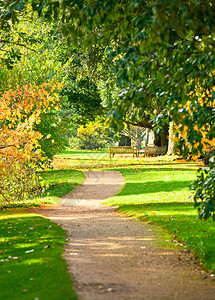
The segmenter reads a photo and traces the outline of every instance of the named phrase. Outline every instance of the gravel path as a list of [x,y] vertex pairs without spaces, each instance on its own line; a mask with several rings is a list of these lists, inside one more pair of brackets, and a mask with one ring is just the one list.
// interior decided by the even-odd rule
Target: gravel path
[[59,207],[38,209],[37,212],[57,223],[67,231],[68,243],[65,247],[65,252],[64,256],[68,264],[68,269],[74,279],[74,288],[78,295],[80,300],[98,300],[145,299],[150,300],[187,299],[210,300],[215,299],[215,285],[206,272],[202,271],[191,256],[183,251],[164,249],[158,246],[158,241],[163,238],[162,234],[152,226],[116,213],[113,208],[103,207],[100,202],[118,192],[124,184],[124,180],[120,173],[111,171],[85,171],[86,178],[83,184],[69,194],[62,198],[62,203]]

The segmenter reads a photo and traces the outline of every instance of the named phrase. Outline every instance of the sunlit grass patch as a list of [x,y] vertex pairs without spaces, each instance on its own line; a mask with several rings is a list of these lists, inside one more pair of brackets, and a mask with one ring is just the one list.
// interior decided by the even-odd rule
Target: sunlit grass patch
[[40,216],[26,212],[24,209],[8,209],[0,211],[0,299],[16,300],[29,299],[76,299],[75,293],[71,291],[72,282],[67,271],[66,263],[62,258],[63,246],[65,243],[65,232],[60,227],[48,220]]
[[109,199],[105,203],[108,205],[118,206],[118,211],[133,216],[137,217],[147,222],[155,224],[160,226],[169,232],[172,236],[172,240],[176,240],[185,245],[198,257],[205,267],[215,272],[215,223],[211,220],[206,222],[198,220],[198,214],[193,202],[189,197],[191,194],[189,187],[190,183],[195,179],[196,173],[194,168],[190,168],[190,164],[170,165],[150,165],[140,166],[137,168],[123,168],[119,169],[126,180],[126,184],[119,194]]
[[138,157],[134,157],[130,154],[124,155],[115,155],[113,159],[109,157],[109,150],[73,150],[68,148],[61,153],[55,156],[52,165],[55,169],[72,169],[87,170],[104,169],[126,167],[134,167],[134,168],[148,165],[150,166],[154,164],[157,165],[163,165],[171,168],[172,166],[181,168],[182,165],[189,166],[190,169],[196,169],[196,163],[188,162],[190,163],[183,164],[179,161],[175,161],[176,157],[172,156],[143,157],[145,156],[141,155]]
[[81,171],[73,170],[46,170],[40,173],[40,177],[42,177],[43,183],[43,191],[36,196],[34,195],[27,200],[14,202],[8,205],[1,205],[0,208],[19,207],[33,207],[37,206],[54,204],[58,204],[60,198],[74,189],[77,185],[82,183],[84,179],[84,175]]

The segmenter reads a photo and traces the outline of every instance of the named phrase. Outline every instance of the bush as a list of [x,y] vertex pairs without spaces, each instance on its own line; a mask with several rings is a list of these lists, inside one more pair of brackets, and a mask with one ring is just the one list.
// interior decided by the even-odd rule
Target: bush
[[215,164],[211,163],[208,167],[199,169],[198,172],[197,179],[192,183],[191,188],[191,189],[195,191],[195,193],[193,197],[195,202],[195,207],[199,208],[198,209],[199,215],[199,219],[202,219],[206,220],[211,216],[212,216],[214,221],[215,221]]
[[12,157],[2,158],[1,157],[0,164],[0,206],[11,204],[18,201],[23,201],[27,199],[30,194],[35,193],[41,190],[41,186],[39,178],[35,172],[35,167],[33,163],[22,163],[16,160]]
[[107,148],[109,144],[111,139],[105,134],[103,125],[99,123],[94,122],[96,123],[89,123],[84,126],[82,124],[78,129],[76,134],[78,134],[70,140],[70,146],[73,148],[86,150],[85,149],[93,150]]

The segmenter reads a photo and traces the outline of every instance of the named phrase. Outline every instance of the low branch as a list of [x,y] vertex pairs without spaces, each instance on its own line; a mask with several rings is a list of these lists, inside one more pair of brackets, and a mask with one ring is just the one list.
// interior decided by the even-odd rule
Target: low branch
[[131,122],[129,122],[130,125],[135,126],[146,128],[153,130],[154,127],[150,122],[146,121],[139,121],[135,123]]
[[6,44],[4,43],[16,45],[22,47],[23,47],[34,52],[38,52],[34,49],[33,49],[22,43],[14,42],[9,41],[0,39],[0,43],[2,43]]
[[127,134],[130,138],[136,142],[137,142],[138,139],[126,129],[125,130],[124,128],[123,133]]

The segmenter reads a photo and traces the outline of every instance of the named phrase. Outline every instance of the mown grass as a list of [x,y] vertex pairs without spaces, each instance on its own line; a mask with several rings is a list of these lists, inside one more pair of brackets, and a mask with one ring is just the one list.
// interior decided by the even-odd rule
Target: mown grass
[[83,173],[81,171],[75,170],[49,170],[45,171],[40,173],[42,174],[40,174],[43,179],[45,186],[46,186],[45,191],[42,195],[42,196],[32,198],[27,201],[28,204],[40,204],[38,205],[45,204],[58,204],[61,197],[66,194],[73,190],[78,185],[82,183],[85,177]]
[[52,169],[44,171],[39,174],[43,183],[43,191],[39,191],[39,195],[33,195],[28,199],[24,201],[19,201],[7,204],[0,205],[0,208],[28,207],[32,207],[44,205],[59,204],[59,199],[64,195],[68,193],[74,189],[77,185],[82,183],[84,179],[84,175],[81,171],[64,169],[65,170],[54,170]]
[[40,216],[31,213],[27,213],[22,207],[18,209],[8,209],[0,212],[0,286],[0,299],[10,300],[37,299],[76,299],[75,293],[71,290],[72,282],[68,274],[66,263],[62,258],[63,246],[65,243],[65,232],[58,226],[54,223]]
[[124,168],[118,169],[122,174],[126,180],[126,184],[119,194],[107,200],[104,204],[118,206],[118,211],[141,219],[147,222],[155,224],[162,227],[170,233],[172,237],[172,241],[177,245],[176,241],[185,245],[188,249],[192,250],[194,254],[207,269],[215,272],[215,224],[212,220],[206,221],[197,220],[197,211],[194,207],[194,203],[189,197],[191,194],[189,187],[190,183],[195,179],[196,173],[193,169],[190,164],[182,164],[179,166],[170,165],[162,165],[140,166],[137,168]]
[[137,157],[133,157],[131,154],[123,155],[115,155],[113,159],[109,157],[109,150],[96,151],[92,150],[73,150],[68,148],[61,153],[55,156],[52,165],[55,169],[71,169],[86,170],[101,169],[105,169],[119,167],[144,165],[148,164],[150,165],[156,163],[163,163],[172,164],[174,161],[174,157],[170,158],[171,157],[158,157],[150,158],[141,156]]
[[62,259],[63,246],[66,242],[65,231],[56,224],[38,215],[28,212],[25,207],[55,204],[59,202],[60,197],[69,192],[84,180],[84,176],[82,172],[74,170],[50,170],[45,171],[40,174],[43,178],[47,186],[45,192],[41,197],[29,199],[25,202],[14,203],[12,206],[20,206],[23,208],[9,208],[0,210],[0,299],[22,300],[25,299],[48,299],[52,300],[66,299],[70,300],[78,298],[72,290],[72,281],[67,271],[66,261]]

